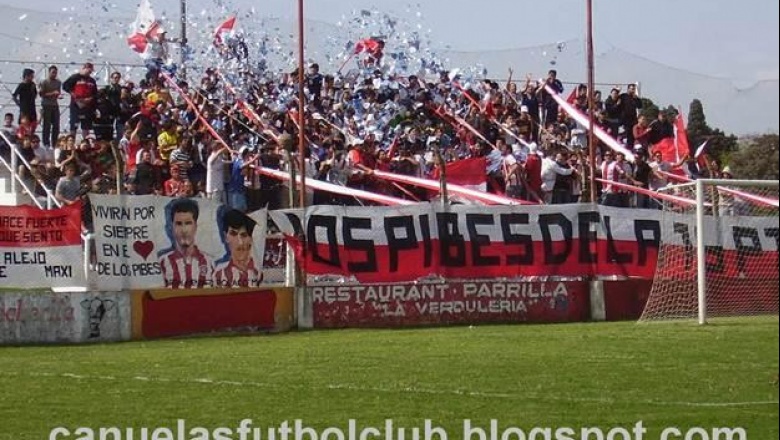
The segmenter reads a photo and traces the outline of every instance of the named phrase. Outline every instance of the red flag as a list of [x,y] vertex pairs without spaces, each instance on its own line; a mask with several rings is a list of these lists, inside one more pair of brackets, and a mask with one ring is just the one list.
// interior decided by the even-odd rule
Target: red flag
[[379,43],[375,40],[371,38],[367,38],[357,42],[354,50],[354,54],[358,54],[364,52],[375,53],[379,48]]
[[677,147],[675,144],[675,139],[667,137],[654,144],[652,148],[653,153],[661,153],[663,161],[671,163],[676,163],[680,160],[677,156]]
[[[448,183],[459,185],[478,190],[485,191],[487,187],[487,177],[486,173],[487,163],[485,157],[477,157],[475,158],[463,159],[452,162],[446,163],[446,179]],[[434,178],[438,180],[439,176],[438,167],[434,172]]]
[[708,143],[708,140],[705,140],[697,149],[694,155],[695,158],[699,158],[702,154],[706,152],[706,148]]
[[137,53],[142,54],[146,51],[147,45],[147,40],[146,36],[142,33],[137,32],[127,38],[127,43],[130,48]]
[[565,101],[573,105],[577,102],[577,97],[578,87],[574,87]]
[[156,19],[149,0],[141,0],[138,9],[136,17],[134,21],[131,25],[132,33],[126,40],[129,47],[134,51],[145,57],[148,46],[148,41],[157,37],[163,30],[161,24]]
[[710,168],[711,164],[711,159],[707,152],[707,148],[708,140],[705,140],[697,149],[694,155],[695,160],[696,158],[697,165],[700,171],[706,170]]
[[690,150],[688,138],[683,115],[681,109],[678,109],[679,111],[675,121],[675,129],[676,147],[677,159],[675,162],[679,161],[679,159],[685,156],[690,154]]
[[223,34],[232,32],[236,22],[236,17],[232,16],[223,22],[215,28],[214,35],[214,45],[218,46],[223,44]]
[[129,47],[136,52],[143,55],[147,51],[149,41],[156,38],[164,31],[161,25],[158,21],[154,21],[146,32],[137,31],[129,37],[126,40]]

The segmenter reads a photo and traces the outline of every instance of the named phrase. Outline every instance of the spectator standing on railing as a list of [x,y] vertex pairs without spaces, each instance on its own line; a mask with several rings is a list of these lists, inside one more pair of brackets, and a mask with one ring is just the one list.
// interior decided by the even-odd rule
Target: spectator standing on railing
[[26,136],[20,140],[19,145],[20,143],[19,153],[23,161],[19,161],[18,169],[17,171],[20,177],[27,179],[30,179],[32,176],[29,171],[26,164],[24,162],[30,163],[36,158],[34,148],[32,144],[32,140],[31,136]]
[[569,167],[563,152],[556,154],[555,158],[545,157],[542,161],[542,169],[541,171],[543,200],[546,204],[557,203],[568,203],[568,198],[564,191],[564,179],[572,174],[574,170]]
[[556,166],[553,168],[556,174],[553,186],[552,204],[565,204],[572,203],[573,181],[577,177],[576,170],[569,162],[569,153],[561,149],[556,155],[555,160]]
[[34,127],[32,123],[27,115],[21,115],[20,122],[16,132],[16,137],[19,142],[23,141],[34,133]]
[[0,129],[5,137],[7,137],[9,141],[13,142],[15,140],[18,127],[14,125],[14,117],[13,113],[6,113],[4,116],[4,121],[3,125]]
[[121,139],[123,135],[125,120],[120,120],[121,110],[121,104],[123,87],[120,84],[121,78],[121,74],[115,71],[110,74],[110,83],[101,90],[105,90],[105,95],[109,104],[109,109],[112,120],[112,136],[116,139]]
[[95,116],[93,124],[95,136],[97,140],[114,141],[114,132],[115,112],[114,107],[109,98],[107,89],[101,89],[98,94]]
[[672,123],[668,119],[667,112],[660,109],[657,119],[653,121],[649,124],[651,132],[648,138],[650,144],[655,144],[666,138],[674,138],[674,128]]
[[503,179],[505,186],[505,193],[507,197],[520,198],[524,196],[524,189],[523,185],[525,180],[524,173],[524,168],[518,159],[513,155],[509,146],[505,146],[503,153],[502,169],[503,175]]
[[95,79],[91,76],[95,68],[92,63],[87,62],[82,67],[80,71],[70,76],[62,85],[63,90],[71,95],[70,112],[70,133],[75,136],[79,125],[82,130],[82,136],[86,137],[92,128],[96,109],[98,88]]
[[557,102],[546,90],[544,86],[549,86],[558,96],[564,92],[564,87],[561,81],[557,77],[557,71],[553,69],[548,72],[548,76],[544,83],[539,86],[537,93],[539,94],[544,114],[544,118],[542,122],[542,126],[546,126],[551,123],[555,122],[558,117],[558,113],[559,107]]
[[[119,110],[118,115],[116,120],[117,130],[116,138],[121,138],[125,131],[134,129],[135,125],[131,124],[129,129],[127,126],[128,123],[131,119],[140,109],[140,100],[138,96],[133,93],[133,87],[131,82],[122,87],[120,94]],[[122,135],[120,135],[120,126],[122,127],[121,131]]]
[[227,188],[227,196],[228,206],[242,212],[247,212],[247,202],[245,180],[248,169],[254,169],[254,164],[258,156],[251,156],[252,152],[249,147],[245,146],[240,148],[237,157],[235,157],[231,165],[231,171]]
[[64,205],[71,205],[79,201],[82,193],[80,180],[77,176],[78,166],[74,163],[70,163],[65,166],[65,175],[59,178],[56,184],[55,191],[55,198]]
[[638,110],[642,108],[642,102],[638,95],[637,95],[636,84],[629,84],[626,92],[619,95],[618,104],[620,109],[621,123],[624,129],[626,138],[626,145],[630,148],[634,145],[635,137],[634,138],[633,127],[638,123]]
[[[653,171],[647,160],[647,153],[640,151],[635,154],[634,173],[635,185],[646,190],[650,188],[650,183],[653,175]],[[636,207],[648,209],[652,208],[651,198],[647,194],[635,193]]]
[[37,115],[36,106],[37,88],[34,81],[35,71],[28,68],[24,68],[22,76],[22,81],[17,87],[13,93],[12,98],[19,108],[19,121],[21,125],[21,120],[25,115],[29,120],[34,132],[37,123]]
[[58,68],[53,65],[48,68],[48,77],[40,82],[39,93],[41,97],[42,111],[42,116],[43,144],[47,147],[55,148],[60,132],[60,110],[58,101],[61,95],[62,89],[62,84],[58,77]]
[[604,100],[604,119],[608,128],[608,132],[613,138],[617,139],[619,135],[619,129],[621,125],[621,109],[619,105],[620,99],[620,89],[617,87],[613,87],[610,92],[609,96]]
[[206,197],[220,204],[225,204],[225,167],[232,163],[229,156],[230,148],[226,145],[221,145],[216,141],[212,141],[208,147],[209,151],[206,170],[206,188],[205,186]]
[[672,169],[672,164],[663,160],[663,156],[661,152],[655,152],[653,155],[653,160],[648,164],[652,170],[649,183],[649,188],[654,191],[657,191],[663,188],[668,184],[668,180],[661,172],[669,173]]
[[0,157],[6,160],[10,160],[11,150],[11,146],[8,142],[12,143],[16,142],[16,135],[17,127],[13,125],[14,115],[11,113],[6,113],[4,117],[4,123],[0,130],[3,136],[0,139]]
[[145,195],[154,193],[154,188],[162,186],[161,179],[161,174],[152,162],[152,154],[150,150],[142,150],[140,160],[137,164],[134,171],[129,178],[130,183],[134,184],[134,190],[136,195]]
[[524,165],[525,171],[525,176],[527,180],[529,200],[537,202],[543,202],[542,193],[542,159],[539,155],[538,150],[538,145],[533,141],[529,146],[529,153]]
[[641,146],[641,151],[645,152],[649,151],[650,142],[650,137],[652,133],[650,125],[648,122],[646,117],[643,115],[638,117],[638,122],[632,127],[633,133],[634,144],[630,144],[627,146],[636,148],[637,146]]
[[[604,179],[610,182],[615,182],[623,184],[638,183],[634,180],[632,175],[633,171],[630,164],[626,162],[624,153],[620,152],[616,152],[614,161],[609,164],[607,168],[607,173]],[[630,196],[627,190],[611,183],[607,183],[604,189],[602,204],[606,206],[621,207],[628,208],[630,205]]]

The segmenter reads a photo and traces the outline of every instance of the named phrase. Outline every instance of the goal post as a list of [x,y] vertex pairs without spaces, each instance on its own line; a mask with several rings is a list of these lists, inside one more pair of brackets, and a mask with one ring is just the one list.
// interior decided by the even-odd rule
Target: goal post
[[665,199],[662,205],[662,233],[653,285],[640,321],[679,319],[695,319],[703,325],[712,317],[767,315],[778,315],[778,276],[780,269],[778,262],[778,181],[715,179],[701,179],[693,182],[668,187],[662,191],[677,197]]

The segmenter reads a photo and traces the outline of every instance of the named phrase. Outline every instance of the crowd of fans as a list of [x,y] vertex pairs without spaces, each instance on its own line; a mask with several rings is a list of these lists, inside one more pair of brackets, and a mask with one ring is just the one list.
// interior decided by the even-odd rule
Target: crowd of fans
[[[675,133],[664,111],[653,122],[640,115],[642,104],[634,85],[613,88],[605,99],[595,90],[593,108],[588,108],[588,88],[581,84],[568,94],[554,69],[543,79],[508,80],[504,85],[492,80],[469,81],[449,71],[434,78],[392,76],[381,68],[381,52],[370,53],[346,74],[323,75],[314,63],[305,72],[307,158],[305,173],[310,178],[400,197],[426,201],[433,195],[416,188],[390,184],[372,175],[376,169],[418,177],[434,177],[441,163],[485,156],[488,191],[542,203],[572,203],[581,200],[588,160],[587,130],[568,116],[543,86],[548,85],[582,112],[595,114],[596,123],[636,153],[633,163],[599,143],[596,147],[596,174],[605,180],[656,190],[668,184],[662,172],[681,167],[695,178],[695,161],[686,156],[678,163],[666,163],[650,146]],[[18,115],[7,113],[1,130],[30,166],[19,164],[19,171],[43,195],[47,185],[63,205],[76,202],[88,192],[207,197],[243,211],[282,208],[284,197],[281,182],[257,172],[259,167],[282,169],[296,162],[294,142],[298,135],[298,72],[272,77],[241,68],[233,72],[208,68],[193,86],[154,67],[137,83],[114,71],[109,83],[100,87],[93,77],[93,64],[85,63],[78,72],[60,82],[57,66],[51,66],[45,79],[36,84],[34,71],[26,68],[12,97],[19,107]],[[609,183],[599,186],[600,203],[613,206],[653,207],[653,199]],[[357,204],[358,199],[319,192],[313,194],[311,203]],[[68,102],[69,131],[60,132],[60,102]],[[10,145],[0,141],[4,159],[10,157]],[[713,177],[729,176],[728,170],[715,171]]]

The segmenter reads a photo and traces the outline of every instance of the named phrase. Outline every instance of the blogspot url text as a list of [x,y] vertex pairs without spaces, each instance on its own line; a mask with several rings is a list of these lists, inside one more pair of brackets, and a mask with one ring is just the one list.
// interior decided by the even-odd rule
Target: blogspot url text
[[421,426],[402,426],[389,419],[378,425],[363,424],[351,419],[341,426],[318,428],[310,427],[302,420],[285,421],[277,425],[262,426],[249,419],[244,419],[236,425],[213,428],[207,428],[189,424],[184,420],[178,420],[175,426],[143,427],[139,428],[123,427],[56,427],[50,431],[49,440],[449,440],[453,439],[472,440],[676,440],[748,440],[747,430],[740,427],[662,427],[659,434],[648,436],[648,429],[641,420],[632,426],[598,427],[533,427],[503,426],[495,419],[487,423],[478,423],[466,418],[458,429],[445,428],[430,420],[425,420]]

